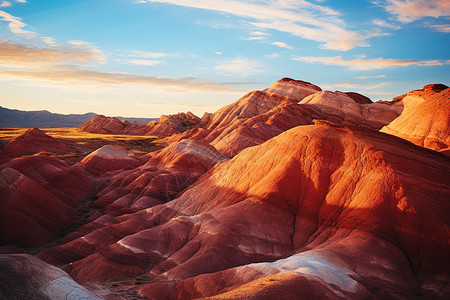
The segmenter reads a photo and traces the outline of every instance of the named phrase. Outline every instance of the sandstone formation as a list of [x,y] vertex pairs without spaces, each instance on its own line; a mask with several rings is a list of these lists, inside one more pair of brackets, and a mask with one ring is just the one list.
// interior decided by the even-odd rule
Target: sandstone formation
[[98,115],[78,128],[82,131],[93,133],[114,134],[127,134],[144,135],[150,129],[144,124],[139,124],[135,121],[131,123],[126,120],[121,121],[117,118],[113,117],[107,117],[103,115]]
[[162,137],[169,136],[173,134],[183,132],[187,130],[191,129],[198,125],[201,121],[201,119],[190,112],[185,113],[180,113],[172,115],[162,115],[158,121],[153,121],[147,124],[151,128],[145,135],[154,136],[158,136]]
[[[438,295],[445,285],[448,266],[437,259],[449,251],[446,236],[448,225],[449,172],[450,162],[440,155],[428,152],[395,138],[372,131],[324,124],[295,127],[260,145],[243,150],[230,161],[218,165],[173,201],[128,215],[117,217],[107,225],[83,237],[94,247],[75,249],[76,244],[72,244],[71,251],[93,253],[63,267],[75,278],[91,281],[103,281],[116,277],[127,277],[145,274],[155,276],[157,280],[143,289],[142,294],[152,298],[166,295],[168,299],[191,297],[205,297],[233,290],[239,295],[247,295],[258,286],[262,293],[272,293],[286,286],[289,290],[302,286],[313,295],[355,298],[414,298],[420,294],[429,296]],[[272,280],[279,281],[277,286],[260,287],[259,283]],[[171,283],[159,283],[160,280],[178,280]]]
[[80,162],[85,165],[90,171],[95,172],[104,173],[110,171],[124,169],[130,169],[138,166],[139,165],[138,161],[129,156],[126,151],[122,148],[118,146],[107,145],[98,149],[91,153]]
[[98,300],[103,299],[76,282],[66,273],[60,269],[46,263],[33,256],[25,254],[16,254],[12,255],[0,255],[0,299],[50,299],[59,300],[69,299],[73,300],[78,299],[85,299]]
[[75,208],[90,196],[93,186],[93,179],[81,165],[70,166],[63,161],[55,158],[33,156],[14,159],[0,169],[0,244],[4,245],[33,246],[41,245],[57,236],[76,221],[77,215]]
[[402,98],[404,109],[401,115],[392,122],[381,129],[382,132],[388,133],[410,141],[417,145],[435,150],[447,150],[450,146],[450,88],[444,89],[444,85],[428,85],[421,90],[411,92]]
[[191,129],[197,126],[201,121],[201,119],[190,112],[186,113],[180,113],[172,115],[162,115],[159,120],[150,122],[147,124],[139,124],[136,122],[131,123],[125,120],[123,121],[113,117],[106,117],[102,115],[98,115],[78,128],[84,132],[107,134],[122,134],[143,135],[164,137]]
[[[157,135],[165,148],[142,155],[110,145],[97,149],[77,164],[55,157],[27,156],[14,159],[5,155],[0,170],[0,243],[27,246],[45,243],[67,228],[77,217],[76,206],[90,198],[89,215],[85,223],[39,253],[37,257],[62,269],[76,280],[135,293],[153,299],[444,299],[450,298],[448,269],[450,205],[450,160],[445,154],[449,154],[449,89],[442,85],[430,85],[389,101],[374,102],[361,94],[325,91],[308,82],[283,78],[264,90],[250,92],[233,103],[200,118],[190,113],[163,116],[157,121],[144,125],[102,117],[85,125],[97,132],[109,127],[108,133]],[[7,253],[21,250],[4,246],[0,252]],[[32,277],[22,283],[35,285]]]
[[12,140],[3,148],[3,152],[7,155],[12,157],[16,157],[33,154],[40,152],[62,153],[66,153],[70,151],[65,145],[58,140],[48,135],[40,129],[36,128],[32,128],[23,134],[17,137]]

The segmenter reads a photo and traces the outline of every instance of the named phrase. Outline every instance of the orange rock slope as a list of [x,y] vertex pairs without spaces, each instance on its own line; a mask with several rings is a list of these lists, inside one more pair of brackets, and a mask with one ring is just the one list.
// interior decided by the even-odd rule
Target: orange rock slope
[[[286,292],[285,297],[294,297],[298,291],[294,287],[304,287],[306,297],[319,294],[351,298],[410,298],[438,295],[446,285],[448,264],[442,264],[442,259],[450,249],[447,242],[450,189],[448,180],[450,163],[445,156],[422,149],[397,138],[371,131],[320,123],[316,125],[296,127],[258,146],[245,149],[230,161],[218,165],[176,199],[163,205],[118,217],[96,230],[72,242],[71,247],[64,247],[58,252],[78,253],[78,257],[63,268],[76,278],[89,281],[103,281],[119,277],[131,277],[143,274],[154,276],[156,282],[148,285],[140,291],[144,296],[168,299],[202,297],[233,291],[236,295],[253,293],[254,289],[270,275],[277,282],[262,288],[268,292],[285,284],[290,287]],[[81,247],[83,241],[102,247]]]
[[[73,219],[73,207],[88,196],[94,197],[90,208],[95,210],[86,223],[65,237],[56,245],[39,252],[38,257],[61,268],[78,281],[105,284],[109,282],[136,282],[132,289],[151,299],[446,299],[450,297],[449,282],[450,160],[447,155],[449,144],[449,89],[443,85],[430,85],[387,102],[374,102],[360,94],[325,91],[308,82],[283,78],[265,90],[252,92],[212,114],[205,114],[201,119],[189,113],[163,117],[158,121],[141,126],[134,133],[131,125],[122,122],[121,132],[162,136],[168,147],[139,157],[130,157],[124,149],[106,146],[94,151],[77,164],[69,164],[53,157],[44,158],[31,156],[9,160],[2,168],[2,210],[25,215],[22,219],[40,223],[43,230],[21,238],[30,241],[37,235],[45,237],[35,243],[46,241]],[[20,245],[11,218],[1,219],[0,237],[10,244]],[[120,125],[113,120],[98,117],[85,126],[100,131]],[[88,187],[83,193],[74,193],[71,183]],[[38,207],[33,214],[26,201]],[[74,174],[85,183],[71,181]],[[53,211],[43,224],[43,216]]]

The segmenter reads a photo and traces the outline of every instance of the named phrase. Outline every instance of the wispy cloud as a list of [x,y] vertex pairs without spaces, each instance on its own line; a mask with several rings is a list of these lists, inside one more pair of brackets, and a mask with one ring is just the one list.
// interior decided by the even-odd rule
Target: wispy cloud
[[234,74],[242,76],[248,76],[253,74],[262,72],[262,65],[258,62],[254,60],[251,60],[247,58],[239,58],[227,61],[221,64],[216,66],[215,69],[222,72]]
[[383,75],[373,75],[371,76],[360,76],[355,78],[360,79],[367,79],[380,78],[384,78],[387,76]]
[[[357,32],[349,30],[343,20],[339,18],[340,13],[326,6],[316,4],[302,0],[281,0],[253,1],[231,0],[218,1],[202,0],[147,0],[144,2],[151,3],[156,2],[202,9],[209,10],[231,14],[241,18],[247,23],[261,29],[270,29],[289,33],[307,39],[322,43],[321,47],[326,49],[341,50],[345,51],[358,46],[367,46],[366,37]],[[253,35],[246,39],[263,39],[265,35]]]
[[280,57],[280,54],[276,53],[273,53],[265,55],[265,57],[272,58],[276,58]]
[[450,60],[425,60],[403,59],[388,59],[382,58],[368,59],[364,59],[344,60],[341,56],[331,57],[308,57],[292,56],[292,60],[301,61],[309,63],[316,63],[328,65],[332,65],[348,67],[351,70],[369,70],[389,68],[395,67],[418,66],[436,66],[441,65],[450,64]]
[[2,1],[2,4],[1,2],[0,7],[10,7],[12,5],[11,2],[7,1]]
[[373,24],[379,26],[379,27],[383,27],[394,30],[397,30],[401,28],[401,26],[389,23],[383,20],[379,19],[376,19],[372,20],[372,22]]
[[273,45],[283,48],[291,49],[293,48],[284,42],[274,42],[270,44]]
[[426,17],[432,17],[436,18],[441,17],[446,17],[450,15],[450,2],[447,0],[384,0],[380,1],[373,1],[374,4],[385,8],[387,12],[391,14],[396,16],[397,20],[403,23],[408,23]]
[[27,37],[35,37],[37,34],[33,32],[22,29],[28,26],[24,23],[21,18],[13,16],[10,14],[4,11],[0,11],[0,16],[2,21],[9,22],[9,26],[8,24],[9,29],[12,33],[21,35]]
[[104,61],[105,57],[101,51],[94,46],[84,42],[78,41],[70,41],[65,45],[56,45],[52,47],[44,48],[40,48],[23,45],[0,42],[0,64],[1,66],[30,69],[39,68],[45,66],[61,64],[80,64],[99,63]]
[[130,57],[146,58],[150,58],[150,59],[167,57],[169,55],[166,53],[154,52],[136,51],[131,51]]
[[128,73],[110,72],[103,72],[88,70],[84,70],[66,66],[66,67],[49,68],[35,71],[25,70],[4,70],[0,71],[0,77],[10,80],[13,79],[46,81],[63,84],[98,85],[118,85],[135,84],[151,86],[175,88],[174,92],[181,91],[186,91],[224,93],[233,93],[242,94],[245,90],[232,88],[236,83],[216,82],[204,79],[190,77],[186,78],[167,78],[152,76],[146,76]]
[[445,24],[441,25],[432,25],[429,27],[436,31],[438,31],[444,33],[450,33],[450,24]]
[[154,66],[164,64],[164,62],[160,61],[152,60],[136,59],[137,60],[133,60],[127,61],[130,63],[135,65],[150,66]]

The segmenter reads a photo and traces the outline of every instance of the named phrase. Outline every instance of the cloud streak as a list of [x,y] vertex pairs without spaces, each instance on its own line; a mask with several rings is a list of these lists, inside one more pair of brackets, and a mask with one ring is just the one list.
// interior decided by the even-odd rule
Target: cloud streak
[[450,24],[444,24],[442,25],[432,25],[430,26],[433,30],[444,33],[450,33]]
[[242,76],[248,76],[253,74],[263,72],[262,66],[263,67],[260,63],[254,60],[251,60],[247,58],[238,58],[236,59],[227,61],[215,67],[216,70],[221,72],[234,74]]
[[[289,33],[293,35],[321,43],[321,48],[346,51],[358,46],[367,46],[366,38],[357,32],[346,29],[346,25],[339,17],[339,12],[325,6],[319,5],[302,0],[288,0],[284,1],[276,0],[261,1],[259,2],[253,1],[227,0],[221,1],[199,0],[194,1],[190,0],[146,0],[139,3],[162,3],[195,8],[215,11],[230,14],[242,18],[242,20],[260,29],[270,29]],[[249,37],[248,39],[264,39],[263,35]]]
[[450,2],[447,0],[387,0],[383,1],[373,1],[373,3],[379,6],[384,7],[386,11],[395,16],[396,16],[397,20],[403,23],[408,23],[427,17],[431,17],[435,18],[444,17],[450,16]]
[[160,65],[165,63],[161,61],[152,60],[138,59],[134,60],[130,60],[129,63],[136,65],[147,66],[155,66]]
[[149,86],[166,87],[173,88],[184,91],[224,93],[231,93],[242,94],[246,90],[236,89],[232,88],[236,83],[216,82],[204,79],[190,77],[184,78],[167,78],[152,76],[148,76],[116,72],[103,72],[88,70],[82,70],[71,67],[58,67],[58,68],[39,70],[6,70],[0,71],[0,76],[9,79],[32,80],[48,81],[58,83],[69,84],[92,85],[117,85],[136,84]]
[[[4,11],[0,11],[0,17],[2,18],[1,20],[9,23],[8,27],[9,29],[12,33],[22,35],[28,37],[35,37],[37,34],[33,32],[22,29],[28,26],[26,25],[28,24],[23,23],[21,18],[13,16],[10,14]],[[5,5],[5,2],[1,3]]]
[[450,60],[425,60],[403,59],[387,59],[383,58],[365,59],[360,58],[352,60],[344,60],[341,56],[331,57],[308,57],[292,56],[293,60],[305,62],[310,63],[315,63],[327,65],[344,66],[351,70],[361,70],[365,71],[370,70],[390,68],[398,67],[417,66],[434,66],[445,65],[450,64]]
[[78,41],[69,41],[67,45],[56,45],[52,47],[44,48],[40,48],[17,44],[13,44],[4,42],[0,42],[0,65],[8,67],[18,67],[28,69],[39,68],[43,66],[62,64],[86,64],[94,62],[98,63],[104,61],[105,57],[101,51],[94,46],[84,42]]
[[273,45],[283,48],[291,49],[293,48],[284,42],[274,42],[270,44]]

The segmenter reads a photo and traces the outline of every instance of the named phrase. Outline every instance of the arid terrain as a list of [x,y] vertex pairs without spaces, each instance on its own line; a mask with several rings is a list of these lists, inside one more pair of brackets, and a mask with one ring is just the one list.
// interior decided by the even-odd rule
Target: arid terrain
[[1,128],[0,136],[0,299],[375,299],[450,299],[449,227],[450,219],[450,88],[441,84],[431,84],[387,101],[374,102],[361,94],[326,91],[309,82],[283,78],[264,90],[251,92],[215,112],[198,117],[190,112],[164,116],[145,125],[99,115],[78,128],[30,129]]

